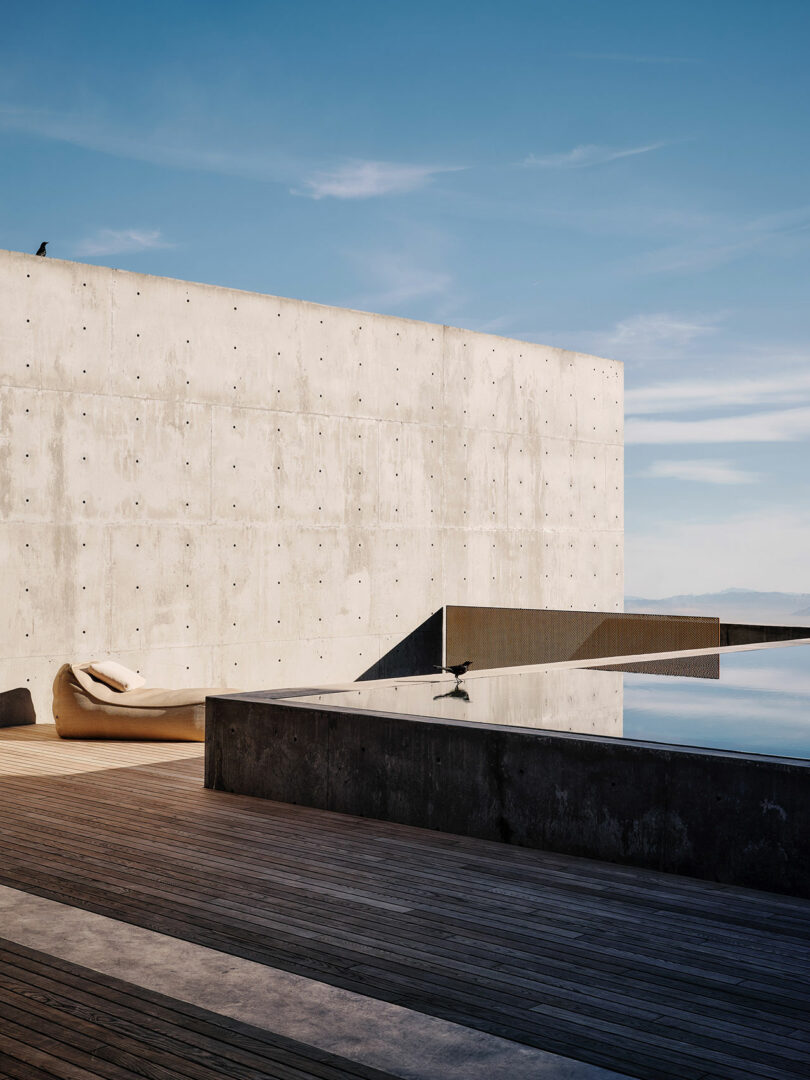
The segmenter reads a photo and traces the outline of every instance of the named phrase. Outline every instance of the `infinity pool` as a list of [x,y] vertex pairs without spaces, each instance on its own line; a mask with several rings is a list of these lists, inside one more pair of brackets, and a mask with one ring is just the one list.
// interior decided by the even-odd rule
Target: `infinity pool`
[[701,678],[582,668],[549,667],[477,677],[467,676],[457,689],[451,676],[379,686],[369,685],[346,691],[308,695],[296,701],[385,713],[391,712],[433,718],[512,726],[797,758],[810,758],[810,645],[803,643],[716,654],[710,656],[714,676]]
[[803,644],[720,654],[720,680],[660,677],[632,674],[624,674],[624,737],[630,738],[810,759],[810,646]]

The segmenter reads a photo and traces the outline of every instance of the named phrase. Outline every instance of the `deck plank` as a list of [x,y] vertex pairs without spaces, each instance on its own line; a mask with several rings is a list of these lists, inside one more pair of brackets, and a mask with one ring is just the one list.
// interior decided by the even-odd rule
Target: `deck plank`
[[0,1013],[3,1017],[3,1034],[15,1043],[4,1048],[35,1066],[81,1068],[110,1080],[133,1080],[144,1076],[148,1080],[222,1080],[262,1080],[268,1076],[278,1080],[393,1080],[389,1075],[290,1040],[7,941],[0,939]]
[[[810,902],[641,870],[214,792],[202,788],[202,745],[60,742],[46,725],[0,732],[0,793],[7,809],[0,869],[1,883],[533,1046],[651,1080],[702,1080],[710,1076],[795,1080],[810,1074]],[[30,980],[46,979],[45,962],[17,957],[0,962],[0,1006],[7,1003],[4,979],[27,969]],[[131,1070],[128,1044],[103,1067]],[[189,1064],[188,1077],[204,1080],[205,1056]],[[46,1072],[54,1063],[43,1057],[30,1065]]]

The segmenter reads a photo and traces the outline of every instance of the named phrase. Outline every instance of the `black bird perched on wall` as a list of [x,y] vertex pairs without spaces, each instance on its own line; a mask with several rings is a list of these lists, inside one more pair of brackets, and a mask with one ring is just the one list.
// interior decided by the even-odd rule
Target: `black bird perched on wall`
[[433,665],[438,670],[445,671],[453,675],[458,682],[472,664],[474,662],[470,660],[465,660],[463,663],[454,665],[445,666]]
[[42,242],[39,247],[35,254],[38,256],[43,256],[43,257],[47,255],[46,248],[48,242]]

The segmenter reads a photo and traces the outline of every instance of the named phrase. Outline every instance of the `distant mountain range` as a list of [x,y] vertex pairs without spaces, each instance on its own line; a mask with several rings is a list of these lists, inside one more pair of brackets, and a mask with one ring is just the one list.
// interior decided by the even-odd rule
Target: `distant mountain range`
[[655,599],[633,596],[625,596],[625,611],[691,615],[717,616],[726,621],[777,623],[788,625],[810,625],[810,594],[774,592],[760,592],[751,590],[732,588],[717,593],[686,594]]

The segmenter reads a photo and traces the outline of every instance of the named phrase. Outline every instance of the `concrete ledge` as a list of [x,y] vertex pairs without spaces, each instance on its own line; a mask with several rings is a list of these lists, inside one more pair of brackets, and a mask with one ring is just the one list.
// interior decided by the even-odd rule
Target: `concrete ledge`
[[206,787],[351,814],[801,896],[810,896],[810,865],[806,858],[806,838],[810,833],[810,764],[797,760],[556,733],[303,704],[255,695],[208,698],[206,728]]

